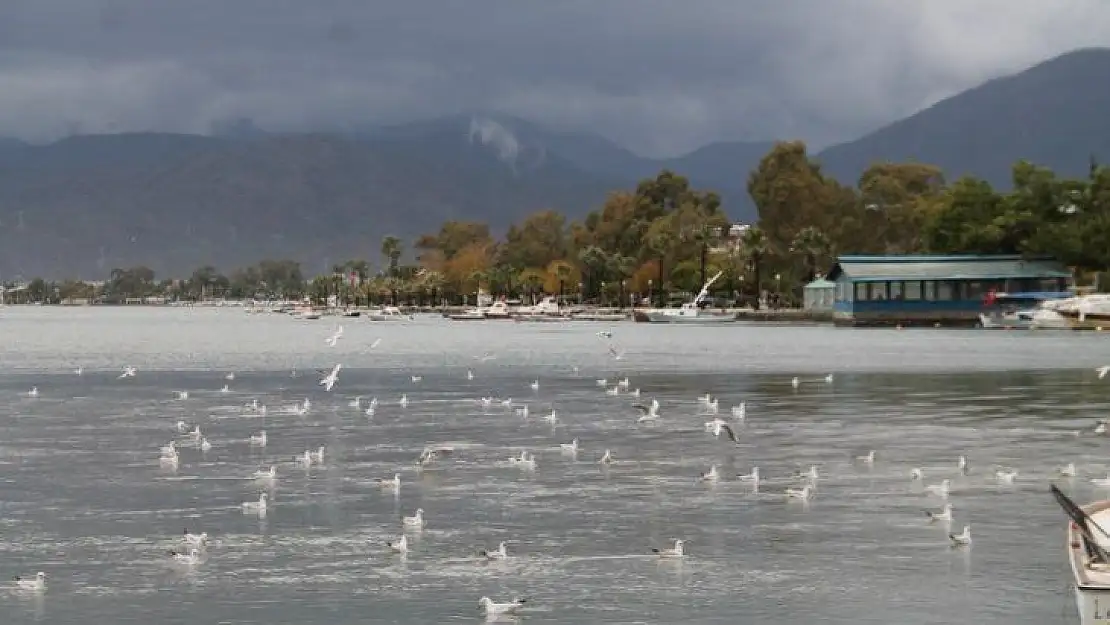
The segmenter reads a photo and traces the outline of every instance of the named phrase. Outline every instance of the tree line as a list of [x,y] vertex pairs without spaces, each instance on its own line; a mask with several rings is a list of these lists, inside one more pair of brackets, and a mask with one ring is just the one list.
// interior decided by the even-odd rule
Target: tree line
[[495,237],[487,223],[454,220],[412,242],[414,262],[403,263],[405,243],[395,236],[383,237],[374,259],[355,259],[334,265],[331,273],[306,279],[298,262],[272,259],[225,275],[203,266],[186,279],[157,281],[149,268],[115,269],[104,285],[33,280],[23,292],[33,302],[82,298],[110,301],[153,296],[184,300],[218,297],[278,299],[308,298],[321,302],[333,297],[345,303],[473,303],[476,292],[527,298],[549,293],[573,301],[625,304],[649,298],[656,306],[698,290],[708,274],[722,271],[714,295],[756,306],[770,295],[797,302],[803,285],[828,269],[837,254],[1012,254],[1053,256],[1087,276],[1110,268],[1110,170],[1092,160],[1086,177],[1070,178],[1021,160],[1013,166],[1011,189],[1002,192],[981,179],[967,175],[949,183],[937,166],[919,163],[877,163],[863,172],[853,187],[825,176],[802,142],[779,142],[748,175],[747,188],[758,210],[757,223],[734,229],[714,191],[694,189],[685,177],[666,170],[630,189],[612,192],[601,206],[575,221],[555,210],[541,210],[510,226],[502,238]]

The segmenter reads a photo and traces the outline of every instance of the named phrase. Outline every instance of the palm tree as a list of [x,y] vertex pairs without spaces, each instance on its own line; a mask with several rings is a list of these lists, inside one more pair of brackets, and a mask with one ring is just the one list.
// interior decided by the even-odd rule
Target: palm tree
[[812,225],[798,232],[791,244],[791,251],[803,255],[807,275],[806,282],[810,282],[815,278],[818,261],[828,255],[831,245],[827,236],[820,230]]
[[677,242],[677,237],[672,230],[664,229],[657,229],[649,235],[647,242],[647,248],[658,264],[657,290],[661,302],[666,302],[665,283],[665,266],[667,258],[672,252]]
[[760,306],[761,286],[761,275],[762,263],[767,254],[771,251],[771,243],[764,231],[757,226],[750,226],[741,237],[741,248],[744,255],[752,269],[756,296],[754,307],[758,310]]
[[403,251],[403,245],[400,239],[391,235],[386,235],[382,240],[380,252],[383,258],[388,263],[388,275],[393,276],[397,274],[398,263]]
[[543,271],[535,268],[526,268],[518,275],[517,280],[526,290],[532,297],[532,303],[535,304],[535,293],[542,289],[544,281],[545,275]]
[[548,264],[546,271],[549,277],[557,283],[558,287],[558,293],[560,305],[562,304],[564,297],[566,283],[572,279],[575,271],[575,267],[565,260],[555,260]]

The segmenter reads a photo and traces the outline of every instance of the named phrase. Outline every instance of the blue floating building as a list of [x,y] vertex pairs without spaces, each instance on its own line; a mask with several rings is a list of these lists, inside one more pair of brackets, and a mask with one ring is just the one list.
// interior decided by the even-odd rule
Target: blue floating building
[[1069,269],[1051,258],[1030,258],[1014,255],[964,255],[944,256],[913,255],[909,256],[840,256],[825,279],[835,283],[833,321],[841,325],[976,325],[984,308],[984,299],[990,293],[1012,293],[1065,291],[1072,287],[1073,275]]

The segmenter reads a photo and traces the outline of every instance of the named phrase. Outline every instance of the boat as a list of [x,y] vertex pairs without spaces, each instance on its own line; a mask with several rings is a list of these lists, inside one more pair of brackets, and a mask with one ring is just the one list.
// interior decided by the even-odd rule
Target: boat
[[1098,329],[1110,326],[1110,294],[1087,294],[1042,302],[1033,314],[1033,327],[1048,329]]
[[296,308],[292,313],[293,319],[304,320],[316,320],[321,318],[321,313],[310,307]]
[[1034,318],[1038,309],[1043,302],[1063,299],[1073,297],[1073,293],[1069,291],[1052,291],[1048,292],[1034,292],[1000,293],[989,295],[985,303],[985,310],[979,315],[981,327],[987,329],[1031,329],[1035,322]]
[[570,319],[569,315],[563,310],[555,297],[547,296],[533,306],[518,308],[515,317],[516,321],[566,321]]
[[494,320],[504,320],[511,319],[512,314],[506,302],[504,301],[496,301],[488,307],[482,310],[484,318]]
[[714,313],[703,309],[699,306],[707,297],[709,287],[724,274],[720,271],[705,283],[697,295],[691,301],[684,303],[678,308],[669,308],[641,310],[635,311],[633,318],[637,321],[655,323],[679,323],[700,325],[733,322],[737,319],[735,314],[726,314]]
[[484,313],[481,309],[473,308],[461,312],[448,314],[448,319],[460,321],[473,320],[485,320],[486,318]]
[[391,306],[387,306],[379,309],[373,309],[369,311],[367,315],[370,320],[375,321],[397,321],[412,320],[412,316],[403,314],[398,307]]
[[1051,493],[1070,519],[1067,534],[1067,555],[1073,577],[1075,597],[1081,625],[1110,625],[1110,554],[1106,553],[1110,546],[1110,500],[1102,500],[1080,507],[1053,484]]

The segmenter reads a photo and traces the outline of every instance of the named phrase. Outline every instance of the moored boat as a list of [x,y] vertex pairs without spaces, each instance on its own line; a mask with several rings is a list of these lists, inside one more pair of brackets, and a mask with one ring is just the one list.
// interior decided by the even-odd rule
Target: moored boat
[[1036,323],[1035,317],[1038,309],[1043,302],[1064,299],[1070,297],[1074,294],[1067,291],[1041,292],[995,293],[990,295],[984,303],[984,311],[979,315],[981,327],[987,329],[1031,329]]
[[707,296],[709,287],[724,274],[719,272],[707,281],[697,295],[689,302],[684,303],[678,308],[671,308],[640,310],[634,312],[634,321],[657,323],[678,323],[696,325],[725,323],[736,321],[737,317],[735,314],[724,314],[707,311],[700,306]]
[[447,317],[452,320],[464,321],[467,320],[485,320],[486,317],[483,311],[479,309],[469,309],[461,312],[448,314]]
[[1033,328],[1082,329],[1099,329],[1110,326],[1110,294],[1088,294],[1042,302],[1034,312],[1033,321]]
[[1110,500],[1100,500],[1084,506],[1077,505],[1053,484],[1051,492],[1070,519],[1067,535],[1067,555],[1072,573],[1076,601],[1081,625],[1110,625],[1110,555],[1106,552],[1110,547],[1110,534],[1106,533],[1110,525]]
[[390,306],[386,306],[379,309],[373,309],[368,312],[367,317],[372,321],[395,321],[412,320],[412,316],[403,314],[398,307]]

